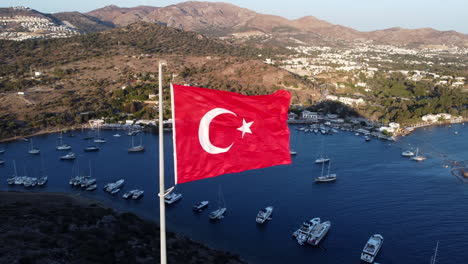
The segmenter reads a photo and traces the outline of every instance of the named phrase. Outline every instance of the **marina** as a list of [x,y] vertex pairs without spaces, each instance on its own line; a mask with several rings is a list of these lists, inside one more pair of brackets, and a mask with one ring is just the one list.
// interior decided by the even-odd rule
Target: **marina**
[[[433,253],[435,240],[444,241],[440,258],[450,263],[462,263],[467,256],[460,248],[468,246],[468,241],[445,235],[451,233],[461,233],[466,229],[464,204],[468,203],[468,198],[465,194],[467,186],[451,174],[452,169],[464,167],[463,162],[468,160],[468,146],[461,136],[468,132],[465,127],[454,125],[451,127],[437,127],[427,130],[419,129],[409,136],[394,141],[372,140],[364,145],[363,137],[347,131],[339,131],[331,136],[312,132],[305,133],[291,126],[291,148],[301,154],[293,157],[293,165],[280,166],[223,176],[192,183],[178,185],[176,193],[181,193],[184,197],[166,208],[168,228],[211,246],[235,252],[255,263],[283,263],[287,261],[327,263],[346,263],[349,259],[359,261],[365,243],[374,232],[385,236],[385,245],[374,261],[381,263],[397,263],[403,258],[410,264],[425,263]],[[59,152],[55,150],[57,135],[51,134],[34,138],[34,146],[41,149],[40,155],[29,155],[30,142],[18,141],[0,145],[6,151],[1,157],[6,163],[0,170],[0,186],[1,190],[64,192],[90,197],[122,211],[131,211],[143,217],[157,221],[158,217],[157,186],[158,165],[153,162],[157,154],[157,137],[148,133],[141,133],[146,149],[143,155],[130,155],[127,151],[130,139],[125,133],[120,137],[112,137],[117,132],[103,129],[101,136],[107,139],[98,152],[75,152],[75,161],[61,162],[57,158]],[[333,222],[330,230],[320,241],[317,247],[313,247],[306,241],[302,247],[290,236],[303,221],[309,221],[314,214]],[[322,164],[314,165],[322,138],[330,159],[332,173],[340,174],[340,180],[332,184],[311,184],[311,175],[320,175]],[[44,159],[48,180],[42,188],[10,185],[5,181],[13,175],[13,159],[17,162],[19,175],[40,179],[41,157]],[[86,188],[68,185],[75,162],[87,164],[89,159],[93,165],[93,174],[97,182]],[[207,221],[210,213],[219,209],[216,192],[220,183],[223,188],[223,196],[228,202],[230,211],[224,210],[222,221]],[[84,149],[89,142],[82,140],[89,133],[74,132],[75,137],[64,136],[63,140],[74,149]],[[274,220],[262,225],[253,222],[253,217],[267,206],[274,206]],[[424,163],[412,162],[400,154],[407,150],[416,151],[417,146],[424,151],[424,156],[428,158]],[[119,178],[126,181],[117,194],[111,196],[102,190],[106,183],[115,183]],[[121,198],[124,193],[138,188],[145,190],[145,195],[137,200]],[[173,186],[173,171],[171,158],[166,159],[166,186]],[[193,207],[197,202],[210,200],[209,210],[193,213]],[[171,134],[167,133],[165,146],[168,158],[172,154]],[[402,253],[409,247],[414,248],[410,257]],[[398,228],[402,222],[408,227],[404,231]],[[278,194],[285,186],[289,191]],[[431,232],[421,232],[417,230],[431,230]],[[324,175],[328,166],[325,162]],[[458,131],[459,135],[455,136],[453,131]],[[440,213],[434,215],[434,209]]]

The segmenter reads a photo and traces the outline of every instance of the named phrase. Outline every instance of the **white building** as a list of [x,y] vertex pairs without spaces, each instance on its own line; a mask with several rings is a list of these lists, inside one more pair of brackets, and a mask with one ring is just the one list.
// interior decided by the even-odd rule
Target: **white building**
[[318,121],[318,113],[309,111],[308,110],[304,110],[302,113],[302,118],[305,119],[314,121]]
[[88,121],[89,124],[91,128],[93,128],[101,126],[104,124],[104,119],[92,119]]

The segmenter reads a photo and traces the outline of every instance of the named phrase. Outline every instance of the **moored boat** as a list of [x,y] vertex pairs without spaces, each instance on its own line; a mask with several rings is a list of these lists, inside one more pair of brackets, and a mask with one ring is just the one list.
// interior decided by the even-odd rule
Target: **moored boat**
[[377,255],[383,243],[384,239],[382,235],[378,234],[375,234],[370,237],[365,246],[362,253],[361,254],[361,260],[362,260],[369,263],[373,263],[375,258]]
[[310,222],[303,222],[303,223],[300,228],[293,233],[292,236],[296,238],[297,242],[301,245],[302,245],[306,242],[310,235],[314,227],[319,223],[320,223],[320,218],[314,218],[310,220],[308,221]]
[[165,203],[170,205],[171,204],[172,204],[178,201],[182,198],[182,194],[180,193],[173,193],[175,192],[167,194],[164,198]]
[[100,148],[96,146],[91,146],[87,147],[83,150],[86,152],[96,152],[100,150]]
[[60,159],[63,160],[74,160],[76,157],[74,153],[72,152],[67,153],[66,155],[62,156],[60,156]]
[[403,152],[402,151],[401,156],[406,157],[411,157],[415,155],[412,151],[408,150],[407,150]]
[[271,220],[271,218],[270,217],[273,211],[274,207],[273,206],[269,206],[264,209],[265,210],[260,210],[257,215],[256,218],[256,222],[260,224],[262,224],[267,220]]
[[198,203],[193,206],[193,211],[199,212],[203,210],[208,207],[209,203],[209,201],[202,201]]
[[326,222],[316,224],[311,233],[309,239],[308,237],[307,243],[316,247],[325,236],[328,232],[331,226],[331,222],[329,221],[324,221]]
[[426,160],[426,157],[425,157],[421,155],[419,155],[419,149],[417,148],[415,156],[411,158],[411,160],[418,161],[422,161]]

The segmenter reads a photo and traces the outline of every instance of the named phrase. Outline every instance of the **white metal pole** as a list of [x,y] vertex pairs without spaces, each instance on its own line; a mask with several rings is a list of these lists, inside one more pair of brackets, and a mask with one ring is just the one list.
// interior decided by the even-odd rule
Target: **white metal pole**
[[162,76],[162,68],[163,62],[159,62],[159,184],[160,212],[160,244],[161,264],[167,264],[166,249],[166,235],[165,212],[165,208],[164,195],[165,191],[164,180],[164,155],[163,124],[163,99]]

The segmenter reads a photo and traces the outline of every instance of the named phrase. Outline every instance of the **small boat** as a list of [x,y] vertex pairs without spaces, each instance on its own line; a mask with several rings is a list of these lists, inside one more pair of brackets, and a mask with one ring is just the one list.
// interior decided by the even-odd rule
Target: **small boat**
[[33,145],[33,141],[31,138],[30,144],[31,142],[30,147],[30,148],[28,152],[29,154],[36,155],[40,153],[40,149],[34,147]]
[[329,221],[324,221],[326,222],[316,224],[312,231],[308,240],[307,241],[308,244],[315,246],[317,246],[323,238],[328,232],[331,226],[331,222]]
[[359,136],[360,135],[357,131],[357,133],[355,133],[355,136]]
[[135,147],[134,142],[133,136],[131,142],[131,146],[128,150],[129,153],[142,152],[146,149],[145,148],[142,144],[142,138],[140,135],[140,145],[136,145]]
[[330,161],[330,159],[326,157],[320,156],[322,157],[317,158],[315,161],[315,163],[325,163]]
[[273,206],[269,206],[264,209],[265,210],[260,210],[257,215],[256,218],[256,222],[260,224],[262,224],[267,220],[271,220],[271,218],[270,217],[273,211],[274,207]]
[[123,180],[125,179],[121,179],[113,183],[108,183],[108,184],[104,186],[104,190],[107,192],[111,193],[116,189],[120,189],[123,185],[125,181]]
[[97,188],[97,184],[95,184],[88,186],[86,189],[86,191],[93,191]]
[[224,214],[226,213],[227,209],[225,205],[224,197],[221,190],[221,186],[219,186],[218,197],[217,196],[218,207],[217,209],[213,211],[209,214],[209,218],[212,220],[219,220],[224,218]]
[[97,137],[98,138],[94,139],[94,143],[106,143],[106,140],[105,139],[100,137],[100,127],[98,127],[97,132]]
[[87,147],[83,150],[86,152],[96,152],[100,150],[100,148],[96,146],[91,146]]
[[455,131],[454,134],[457,135],[459,134],[458,131]]
[[28,142],[29,142],[29,139],[27,138],[21,138],[23,141]]
[[292,150],[290,150],[290,155],[297,155],[297,152]]
[[193,211],[199,212],[203,210],[208,207],[209,203],[209,201],[202,201],[198,203],[193,206]]
[[361,260],[362,260],[369,263],[373,263],[375,258],[377,255],[383,243],[384,239],[382,235],[378,234],[375,234],[370,237],[365,246],[362,253],[361,254]]
[[372,141],[371,140],[371,138],[369,136],[365,136],[364,138],[366,142]]
[[70,150],[71,148],[71,146],[67,144],[63,143],[63,138],[61,133],[58,138],[60,139],[60,143],[59,144],[56,148],[58,150]]
[[112,194],[112,195],[117,193],[122,189],[118,188],[113,189],[110,193]]
[[0,154],[4,154],[5,153],[5,149],[0,149]]
[[426,157],[419,155],[419,150],[418,147],[415,155],[415,156],[411,158],[412,160],[416,161],[420,162],[418,161],[422,161],[426,160]]
[[335,174],[330,174],[330,168],[331,162],[329,162],[328,165],[328,173],[325,175],[323,175],[324,167],[324,163],[322,163],[322,169],[321,176],[315,178],[315,182],[317,183],[322,182],[329,182],[336,181],[337,177],[337,175]]
[[302,245],[306,242],[310,235],[313,229],[316,225],[320,223],[320,218],[314,218],[310,220],[308,221],[310,222],[303,222],[303,223],[300,228],[293,233],[292,236],[296,238],[297,242],[301,245]]
[[164,198],[165,203],[170,205],[171,204],[172,204],[178,201],[182,198],[182,194],[180,193],[173,193],[175,192],[167,194]]
[[411,157],[415,155],[412,151],[408,150],[407,150],[403,152],[402,151],[401,156],[406,157]]
[[131,197],[134,193],[134,192],[138,190],[132,190],[125,192],[122,196],[122,198],[127,199]]
[[120,137],[122,136],[118,133],[117,133],[112,136],[114,137]]
[[72,152],[70,152],[65,155],[60,157],[61,160],[74,160],[76,157],[74,153]]
[[87,136],[82,139],[86,140],[89,140],[94,138],[94,136]]
[[48,180],[48,176],[44,176],[42,177],[37,180],[37,184],[38,186],[42,186],[46,184]]
[[136,200],[142,197],[144,193],[144,191],[142,190],[136,190],[133,194],[131,198],[135,200]]
[[4,165],[5,163],[6,162],[2,159],[0,159],[0,165]]

